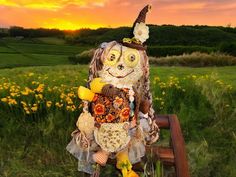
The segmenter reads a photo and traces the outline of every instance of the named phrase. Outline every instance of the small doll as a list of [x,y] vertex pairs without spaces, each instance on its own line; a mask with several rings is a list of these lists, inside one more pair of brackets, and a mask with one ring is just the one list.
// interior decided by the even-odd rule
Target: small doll
[[98,171],[93,167],[98,165],[105,166],[109,158],[117,160],[116,167],[121,170],[123,177],[139,177],[132,169],[132,164],[140,162],[145,153],[145,145],[155,142],[158,138],[158,133],[159,129],[153,120],[154,116],[154,111],[152,107],[152,98],[149,86],[149,64],[143,43],[149,38],[149,30],[145,23],[146,13],[150,10],[150,6],[148,5],[141,10],[141,11],[133,26],[133,38],[124,38],[121,42],[113,41],[106,43],[102,43],[100,47],[96,50],[90,65],[88,83],[87,87],[80,86],[78,89],[78,97],[83,100],[83,111],[79,117],[76,125],[78,129],[72,133],[72,139],[66,149],[79,160],[78,165],[78,170],[94,175]]

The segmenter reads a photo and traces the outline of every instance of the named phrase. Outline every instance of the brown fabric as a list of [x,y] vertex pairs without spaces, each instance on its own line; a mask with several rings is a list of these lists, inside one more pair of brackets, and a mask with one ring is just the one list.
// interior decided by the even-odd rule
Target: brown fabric
[[102,94],[108,97],[113,97],[113,98],[119,94],[119,89],[114,87],[112,84],[105,84],[107,85],[103,86],[101,94]]
[[139,112],[139,108],[141,99],[141,95],[139,95],[138,91],[134,86],[133,89],[135,93],[134,95],[135,99],[135,104],[134,117],[136,120],[137,121],[138,116]]
[[145,99],[147,100],[143,100],[141,101],[139,110],[144,114],[148,113],[151,105],[149,100]]
[[147,12],[151,9],[151,6],[150,5],[146,5],[140,12],[136,20],[135,19],[134,25],[134,27],[136,23],[140,23],[141,22],[145,23],[146,17]]
[[132,48],[139,50],[146,50],[147,48],[148,47],[141,45],[143,44],[138,44],[131,42],[133,43],[126,43],[122,41],[121,40],[121,44],[127,47]]

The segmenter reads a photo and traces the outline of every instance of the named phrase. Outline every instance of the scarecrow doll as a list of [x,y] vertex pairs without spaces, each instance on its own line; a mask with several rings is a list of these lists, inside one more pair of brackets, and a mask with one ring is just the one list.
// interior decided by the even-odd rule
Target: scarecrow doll
[[154,111],[152,107],[152,97],[149,86],[149,66],[148,57],[146,53],[145,41],[149,38],[149,29],[145,23],[146,13],[152,8],[148,5],[142,9],[133,26],[133,33],[131,38],[124,38],[121,42],[113,41],[106,43],[102,43],[99,48],[95,51],[94,55],[90,64],[88,82],[86,87],[80,86],[78,89],[78,96],[83,102],[83,111],[76,122],[77,128],[72,134],[72,139],[66,149],[78,159],[78,170],[91,174],[93,176],[98,176],[98,166],[105,166],[109,158],[117,160],[116,166],[121,172],[124,177],[139,177],[132,169],[132,164],[140,162],[142,157],[145,156],[145,145],[155,142],[158,138],[158,133],[159,129],[153,120],[154,116]]

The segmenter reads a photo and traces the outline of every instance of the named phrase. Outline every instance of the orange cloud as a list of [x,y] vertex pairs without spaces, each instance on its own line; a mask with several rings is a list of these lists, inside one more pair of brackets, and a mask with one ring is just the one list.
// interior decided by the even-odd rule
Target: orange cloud
[[76,29],[84,27],[96,28],[101,27],[131,26],[141,8],[148,3],[152,4],[153,7],[151,12],[147,17],[147,22],[153,24],[174,24],[178,25],[187,24],[193,25],[197,24],[216,25],[226,25],[230,23],[235,26],[236,24],[236,4],[234,0],[227,0],[223,1],[215,0],[201,0],[197,1],[193,0],[0,0],[0,26],[10,26],[15,25],[27,27],[41,27],[67,29]]
[[77,5],[81,7],[98,6],[103,6],[106,1],[106,0],[67,0],[36,0],[38,1],[30,0],[0,0],[0,5],[2,5],[14,7],[28,8],[37,9],[44,9],[53,10],[60,9],[68,5],[75,4],[73,5]]

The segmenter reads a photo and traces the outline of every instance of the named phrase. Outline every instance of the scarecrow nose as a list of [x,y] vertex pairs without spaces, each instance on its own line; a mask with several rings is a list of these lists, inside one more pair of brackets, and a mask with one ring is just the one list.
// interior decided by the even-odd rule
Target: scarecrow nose
[[121,64],[120,64],[116,67],[120,70],[123,70],[124,68],[125,67]]

